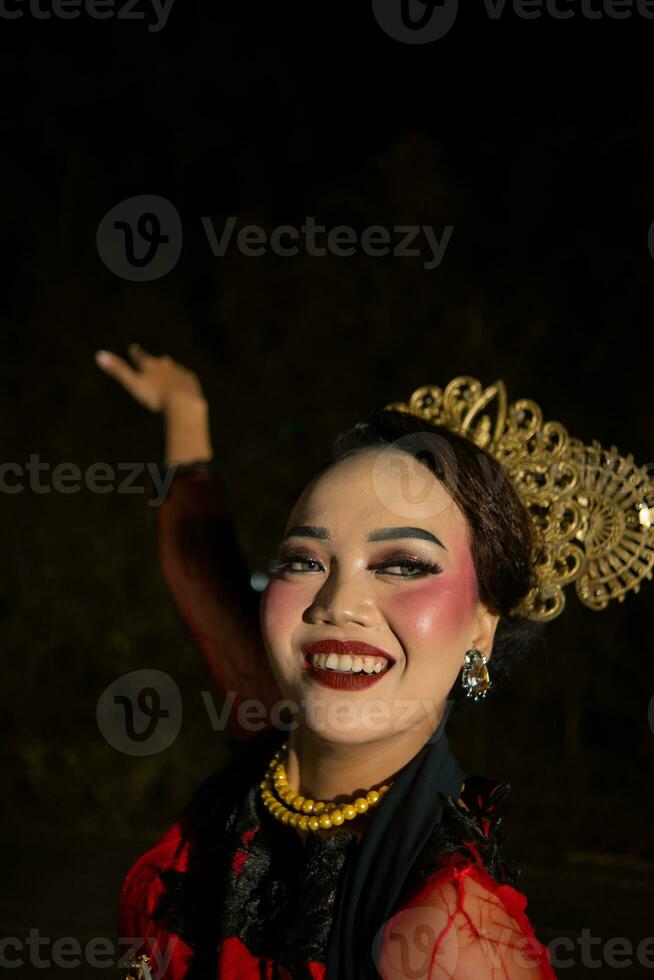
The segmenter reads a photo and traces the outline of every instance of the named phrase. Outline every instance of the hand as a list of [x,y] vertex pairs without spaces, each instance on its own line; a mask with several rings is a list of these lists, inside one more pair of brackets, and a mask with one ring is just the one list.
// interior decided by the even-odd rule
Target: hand
[[150,354],[134,342],[127,350],[134,367],[116,354],[103,350],[96,352],[95,359],[99,367],[116,380],[141,404],[153,412],[162,412],[172,407],[176,401],[205,401],[201,385],[196,375],[166,355],[158,357]]
[[153,412],[163,413],[165,420],[166,460],[167,464],[181,464],[213,459],[213,451],[209,427],[208,408],[200,382],[196,375],[166,355],[158,357],[151,355],[136,344],[131,344],[127,351],[134,367],[115,354],[102,350],[95,354],[96,363],[108,374],[114,378],[141,404]]

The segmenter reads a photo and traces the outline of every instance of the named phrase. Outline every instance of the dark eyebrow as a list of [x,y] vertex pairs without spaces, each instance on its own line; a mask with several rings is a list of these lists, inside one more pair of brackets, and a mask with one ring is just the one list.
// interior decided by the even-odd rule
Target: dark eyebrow
[[[421,528],[408,526],[400,527],[379,528],[371,533],[366,540],[370,541],[395,540],[405,538],[421,538],[432,542],[447,551],[445,545],[433,533]],[[295,525],[283,536],[282,541],[290,537],[298,536],[315,538],[321,540],[330,540],[328,528],[311,525]]]
[[404,538],[421,538],[433,542],[445,550],[448,550],[441,541],[432,533],[422,528],[406,526],[408,527],[398,527],[382,528],[375,531],[368,536],[368,541],[394,540]]
[[327,528],[317,526],[300,524],[292,527],[282,538],[282,542],[288,538],[297,536],[306,537],[310,537],[322,540],[328,540],[330,536]]

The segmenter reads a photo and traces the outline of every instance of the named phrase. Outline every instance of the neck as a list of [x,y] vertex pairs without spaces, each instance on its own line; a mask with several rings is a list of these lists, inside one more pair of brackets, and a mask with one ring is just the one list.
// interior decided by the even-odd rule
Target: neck
[[301,726],[289,733],[288,746],[287,777],[290,788],[311,799],[340,802],[339,798],[362,795],[375,786],[389,782],[417,754],[434,731],[433,718],[425,718],[424,722],[412,729],[392,733],[366,743],[333,742],[307,728]]

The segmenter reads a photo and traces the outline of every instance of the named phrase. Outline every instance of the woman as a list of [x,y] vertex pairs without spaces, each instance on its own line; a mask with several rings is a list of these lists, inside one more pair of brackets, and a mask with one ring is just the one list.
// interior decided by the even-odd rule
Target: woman
[[[431,402],[420,392],[424,418],[393,408],[375,413],[336,441],[334,455],[295,501],[259,609],[259,638],[252,595],[226,512],[226,496],[208,462],[212,456],[201,389],[195,378],[168,358],[154,358],[133,346],[134,367],[103,351],[98,362],[144,404],[167,417],[167,462],[181,464],[170,498],[160,509],[162,560],[177,602],[225,692],[237,692],[235,732],[239,742],[230,764],[200,787],[179,821],[130,869],[122,889],[119,913],[120,940],[134,937],[125,976],[319,978],[553,978],[548,952],[535,938],[514,873],[501,854],[498,810],[509,786],[462,774],[443,734],[451,698],[459,691],[478,701],[491,686],[487,662],[504,664],[527,618],[549,619],[561,610],[561,586],[572,580],[571,566],[556,568],[548,552],[551,527],[543,536],[511,479],[511,449],[504,467],[486,450],[488,416],[480,414],[465,436],[429,419]],[[495,447],[514,445],[520,409],[502,423],[508,438]],[[446,389],[444,404],[456,394],[454,417],[465,420],[460,386]],[[245,708],[246,698],[260,702],[255,724]],[[543,427],[548,452],[557,454],[550,429]]]

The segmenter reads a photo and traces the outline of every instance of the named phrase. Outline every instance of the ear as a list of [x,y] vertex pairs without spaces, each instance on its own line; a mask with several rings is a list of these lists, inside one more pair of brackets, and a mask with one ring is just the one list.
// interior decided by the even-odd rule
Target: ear
[[492,612],[483,602],[478,602],[474,626],[470,641],[470,646],[482,651],[488,660],[490,660],[493,646],[495,632],[500,618],[499,614]]

